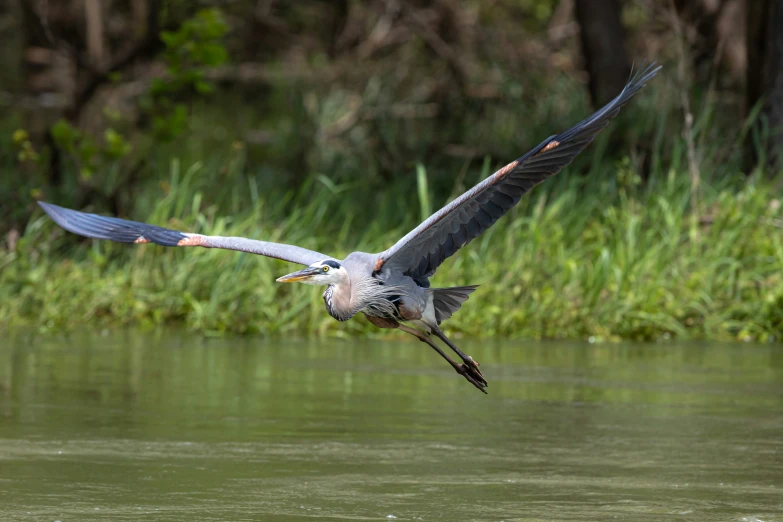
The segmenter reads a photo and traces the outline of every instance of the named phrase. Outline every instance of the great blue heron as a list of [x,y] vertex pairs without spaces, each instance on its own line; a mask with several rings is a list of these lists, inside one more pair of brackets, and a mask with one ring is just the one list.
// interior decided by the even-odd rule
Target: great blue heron
[[[661,68],[653,64],[632,77],[619,95],[600,110],[565,132],[549,137],[529,152],[499,170],[435,213],[386,251],[378,253],[353,252],[342,260],[296,246],[236,237],[223,237],[181,232],[152,225],[80,212],[41,202],[41,207],[55,222],[68,231],[87,237],[129,243],[152,243],[165,246],[195,246],[243,251],[305,265],[305,269],[277,278],[278,282],[294,282],[327,286],[323,296],[328,313],[339,321],[346,321],[361,312],[375,325],[381,328],[396,328],[413,335],[433,348],[462,376],[484,393],[487,383],[476,361],[464,353],[445,336],[440,325],[460,308],[477,286],[431,288],[429,280],[442,262],[479,235],[513,207],[525,193],[566,166],[583,150],[620,110]],[[455,362],[430,338],[433,333],[458,355],[462,363]]]

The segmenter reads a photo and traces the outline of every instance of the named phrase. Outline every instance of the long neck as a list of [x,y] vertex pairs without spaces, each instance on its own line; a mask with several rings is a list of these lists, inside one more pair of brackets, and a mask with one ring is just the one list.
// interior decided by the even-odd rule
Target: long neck
[[344,321],[350,319],[359,311],[354,309],[351,304],[351,285],[350,281],[346,276],[345,280],[333,285],[328,286],[323,295],[324,301],[328,312],[331,316],[339,321]]

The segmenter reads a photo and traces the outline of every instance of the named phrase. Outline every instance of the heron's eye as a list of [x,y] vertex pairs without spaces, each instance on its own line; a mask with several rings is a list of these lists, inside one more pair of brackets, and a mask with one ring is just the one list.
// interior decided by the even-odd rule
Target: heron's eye
[[323,272],[325,273],[329,271],[329,266],[323,266]]

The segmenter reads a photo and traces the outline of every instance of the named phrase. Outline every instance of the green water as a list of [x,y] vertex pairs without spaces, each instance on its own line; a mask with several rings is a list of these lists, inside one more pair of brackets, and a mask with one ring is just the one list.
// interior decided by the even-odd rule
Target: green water
[[20,335],[0,340],[0,520],[271,520],[541,520],[688,520],[783,521],[783,348],[779,346],[702,344],[608,345],[463,341],[462,346],[479,361],[490,383],[488,396],[481,395],[422,344],[405,340],[280,342],[257,339],[208,340],[168,333],[91,335],[55,338]]

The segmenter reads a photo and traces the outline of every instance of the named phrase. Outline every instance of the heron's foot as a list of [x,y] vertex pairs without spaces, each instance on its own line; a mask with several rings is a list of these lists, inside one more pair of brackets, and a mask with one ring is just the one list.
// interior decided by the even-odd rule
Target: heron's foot
[[478,362],[474,360],[471,356],[467,356],[464,360],[464,365],[472,369],[473,373],[477,374],[483,380],[485,385],[488,383],[484,380],[482,372],[480,370],[480,366]]
[[486,394],[487,393],[485,389],[488,385],[488,383],[479,369],[479,364],[470,357],[468,356],[468,360],[464,363],[456,366],[455,368],[458,373],[464,377],[479,390]]

